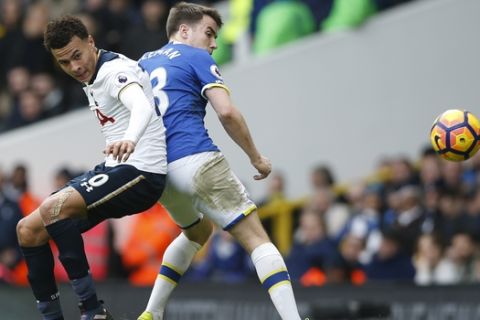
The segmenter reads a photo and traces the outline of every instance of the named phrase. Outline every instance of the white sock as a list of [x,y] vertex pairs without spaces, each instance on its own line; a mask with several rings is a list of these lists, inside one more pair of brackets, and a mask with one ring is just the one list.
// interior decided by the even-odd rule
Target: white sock
[[162,264],[147,305],[146,311],[150,312],[154,315],[154,320],[162,320],[165,307],[168,299],[183,274],[189,267],[195,255],[200,250],[201,245],[188,239],[182,232],[168,247],[164,254]]
[[264,243],[253,250],[251,257],[256,269],[259,278],[262,284],[268,291],[275,307],[279,314],[282,320],[300,320],[300,318],[296,304],[293,291],[287,269],[283,259],[277,248],[271,243]]

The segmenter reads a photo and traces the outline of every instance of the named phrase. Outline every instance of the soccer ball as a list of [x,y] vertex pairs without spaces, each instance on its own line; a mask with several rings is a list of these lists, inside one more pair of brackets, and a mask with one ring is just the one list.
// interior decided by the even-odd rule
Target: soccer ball
[[476,116],[465,110],[452,109],[444,112],[435,119],[430,132],[430,137],[433,148],[442,158],[452,161],[462,161],[471,158],[480,148],[480,122]]

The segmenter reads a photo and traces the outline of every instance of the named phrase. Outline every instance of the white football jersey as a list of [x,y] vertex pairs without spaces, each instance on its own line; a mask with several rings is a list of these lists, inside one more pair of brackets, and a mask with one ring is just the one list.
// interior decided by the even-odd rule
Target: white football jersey
[[[100,123],[102,132],[106,140],[106,145],[116,141],[122,140],[129,124],[130,116],[130,111],[119,99],[119,94],[122,89],[133,83],[138,83],[143,89],[153,109],[154,101],[149,76],[139,67],[135,61],[117,53],[101,50],[99,56],[96,68],[96,72],[89,83],[85,85],[84,90],[88,98],[90,109],[94,112]],[[155,112],[145,131],[137,143],[134,151],[125,163],[134,166],[140,170],[148,172],[166,174],[167,170],[165,128],[161,117],[156,116]],[[114,160],[111,155],[105,158],[106,166],[110,167],[119,165],[118,161]]]

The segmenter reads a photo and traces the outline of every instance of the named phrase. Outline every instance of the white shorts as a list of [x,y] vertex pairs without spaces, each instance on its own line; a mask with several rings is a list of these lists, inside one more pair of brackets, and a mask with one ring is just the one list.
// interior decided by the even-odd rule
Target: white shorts
[[231,170],[227,161],[220,152],[205,152],[185,157],[168,164],[167,182],[166,187],[160,199],[161,204],[165,206],[172,218],[181,228],[185,229],[195,224],[205,215],[223,229],[228,230],[243,218],[255,210],[256,206],[249,197],[244,186]]

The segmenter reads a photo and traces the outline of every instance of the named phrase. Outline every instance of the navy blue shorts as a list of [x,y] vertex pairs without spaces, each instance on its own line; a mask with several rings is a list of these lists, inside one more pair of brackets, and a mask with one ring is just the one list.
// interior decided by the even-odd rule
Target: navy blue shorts
[[164,189],[166,180],[166,175],[152,173],[141,171],[130,165],[119,165],[115,167],[106,167],[103,163],[98,165],[92,170],[85,173],[71,180],[67,185],[73,187],[81,194],[87,205],[88,219],[78,219],[79,229],[83,232],[90,229],[97,224],[106,219],[111,218],[120,218],[124,216],[138,213],[146,210],[153,206],[159,199]]

